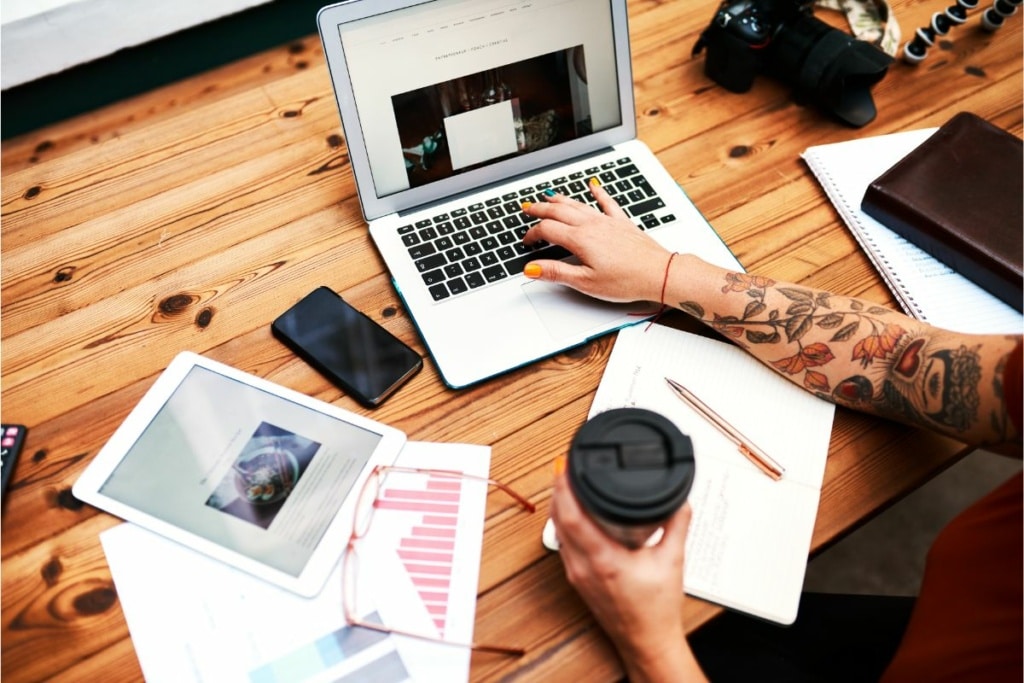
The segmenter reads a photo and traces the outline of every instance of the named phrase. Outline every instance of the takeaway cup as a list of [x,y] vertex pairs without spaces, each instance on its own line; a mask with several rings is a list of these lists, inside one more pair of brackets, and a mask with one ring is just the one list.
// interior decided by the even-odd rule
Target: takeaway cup
[[693,482],[695,465],[692,443],[669,419],[653,411],[637,408],[619,408],[597,414],[583,425],[573,439],[567,461],[567,474],[571,489],[584,510],[611,536],[628,547],[639,547],[661,536],[656,536],[665,521],[685,502]]

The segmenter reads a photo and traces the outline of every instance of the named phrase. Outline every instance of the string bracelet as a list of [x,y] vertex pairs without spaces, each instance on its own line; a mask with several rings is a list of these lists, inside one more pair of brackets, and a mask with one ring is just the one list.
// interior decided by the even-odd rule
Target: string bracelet
[[665,296],[667,288],[667,283],[672,263],[678,252],[672,252],[669,257],[664,273],[660,297],[659,301],[661,305],[658,311],[650,321],[645,329],[645,331],[658,320],[667,309],[668,307],[665,301]]
[[665,296],[670,269],[674,258],[679,254],[676,252],[672,252],[669,257],[664,273],[660,299],[660,302],[663,308],[666,307]]

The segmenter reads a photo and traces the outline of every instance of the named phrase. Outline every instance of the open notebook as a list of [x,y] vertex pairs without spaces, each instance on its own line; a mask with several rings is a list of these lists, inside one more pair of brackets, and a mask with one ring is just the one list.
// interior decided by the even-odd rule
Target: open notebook
[[[654,323],[620,331],[593,402],[590,415],[621,407],[638,407],[656,411],[674,422],[693,441],[697,473],[688,499],[694,511],[687,543],[684,587],[687,593],[771,621],[790,625],[796,617],[822,485],[835,407],[776,374],[737,346]],[[676,379],[786,468],[782,480],[775,481],[758,469],[716,428],[672,393],[664,378]]]
[[907,313],[942,328],[971,333],[1020,333],[1024,327],[1024,317],[1014,309],[863,212],[860,207],[865,191],[869,184],[931,135],[937,128],[930,128],[809,147],[802,155],[850,230]]

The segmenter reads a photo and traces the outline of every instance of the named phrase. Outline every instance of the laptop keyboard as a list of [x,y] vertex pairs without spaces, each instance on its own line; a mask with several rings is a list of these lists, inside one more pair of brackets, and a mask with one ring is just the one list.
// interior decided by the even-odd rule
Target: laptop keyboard
[[527,246],[522,240],[528,229],[539,220],[522,212],[521,203],[545,201],[544,191],[549,189],[596,207],[587,185],[589,177],[597,177],[605,190],[612,196],[641,229],[647,229],[676,220],[671,214],[658,218],[651,213],[664,207],[664,202],[628,156],[592,168],[552,178],[512,192],[508,192],[399,227],[398,232],[433,299],[441,301],[520,274],[528,262],[537,259],[562,259],[571,254],[564,248],[544,243]]

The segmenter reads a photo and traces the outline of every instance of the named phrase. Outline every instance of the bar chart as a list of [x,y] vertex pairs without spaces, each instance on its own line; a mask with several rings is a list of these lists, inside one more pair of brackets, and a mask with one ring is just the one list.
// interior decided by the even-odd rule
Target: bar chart
[[[185,680],[224,683],[403,683],[407,681],[467,681],[471,650],[345,625],[340,562],[320,594],[308,600],[128,523],[104,531],[101,538],[144,675],[149,683],[178,683]],[[481,481],[427,471],[387,476],[379,493],[371,529],[359,554],[364,568],[356,586],[363,620],[458,643],[472,641],[487,488]],[[487,477],[491,450],[481,445],[408,442],[396,466],[433,468]]]
[[397,526],[409,528],[398,540],[397,555],[435,625],[440,637],[444,637],[448,611],[461,497],[462,482],[460,478],[426,472],[422,474],[403,475],[400,482],[395,478],[394,485],[385,485],[376,504],[379,510],[386,510],[406,517],[404,525],[394,520]]
[[[250,683],[284,683],[288,681],[300,681],[315,680],[319,675],[334,673],[340,675],[336,680],[340,683],[402,683],[409,680],[409,674],[401,658],[386,634],[367,629],[344,627],[323,636],[277,659],[262,665],[249,673]],[[378,614],[368,615],[367,620],[374,623],[381,623]]]

